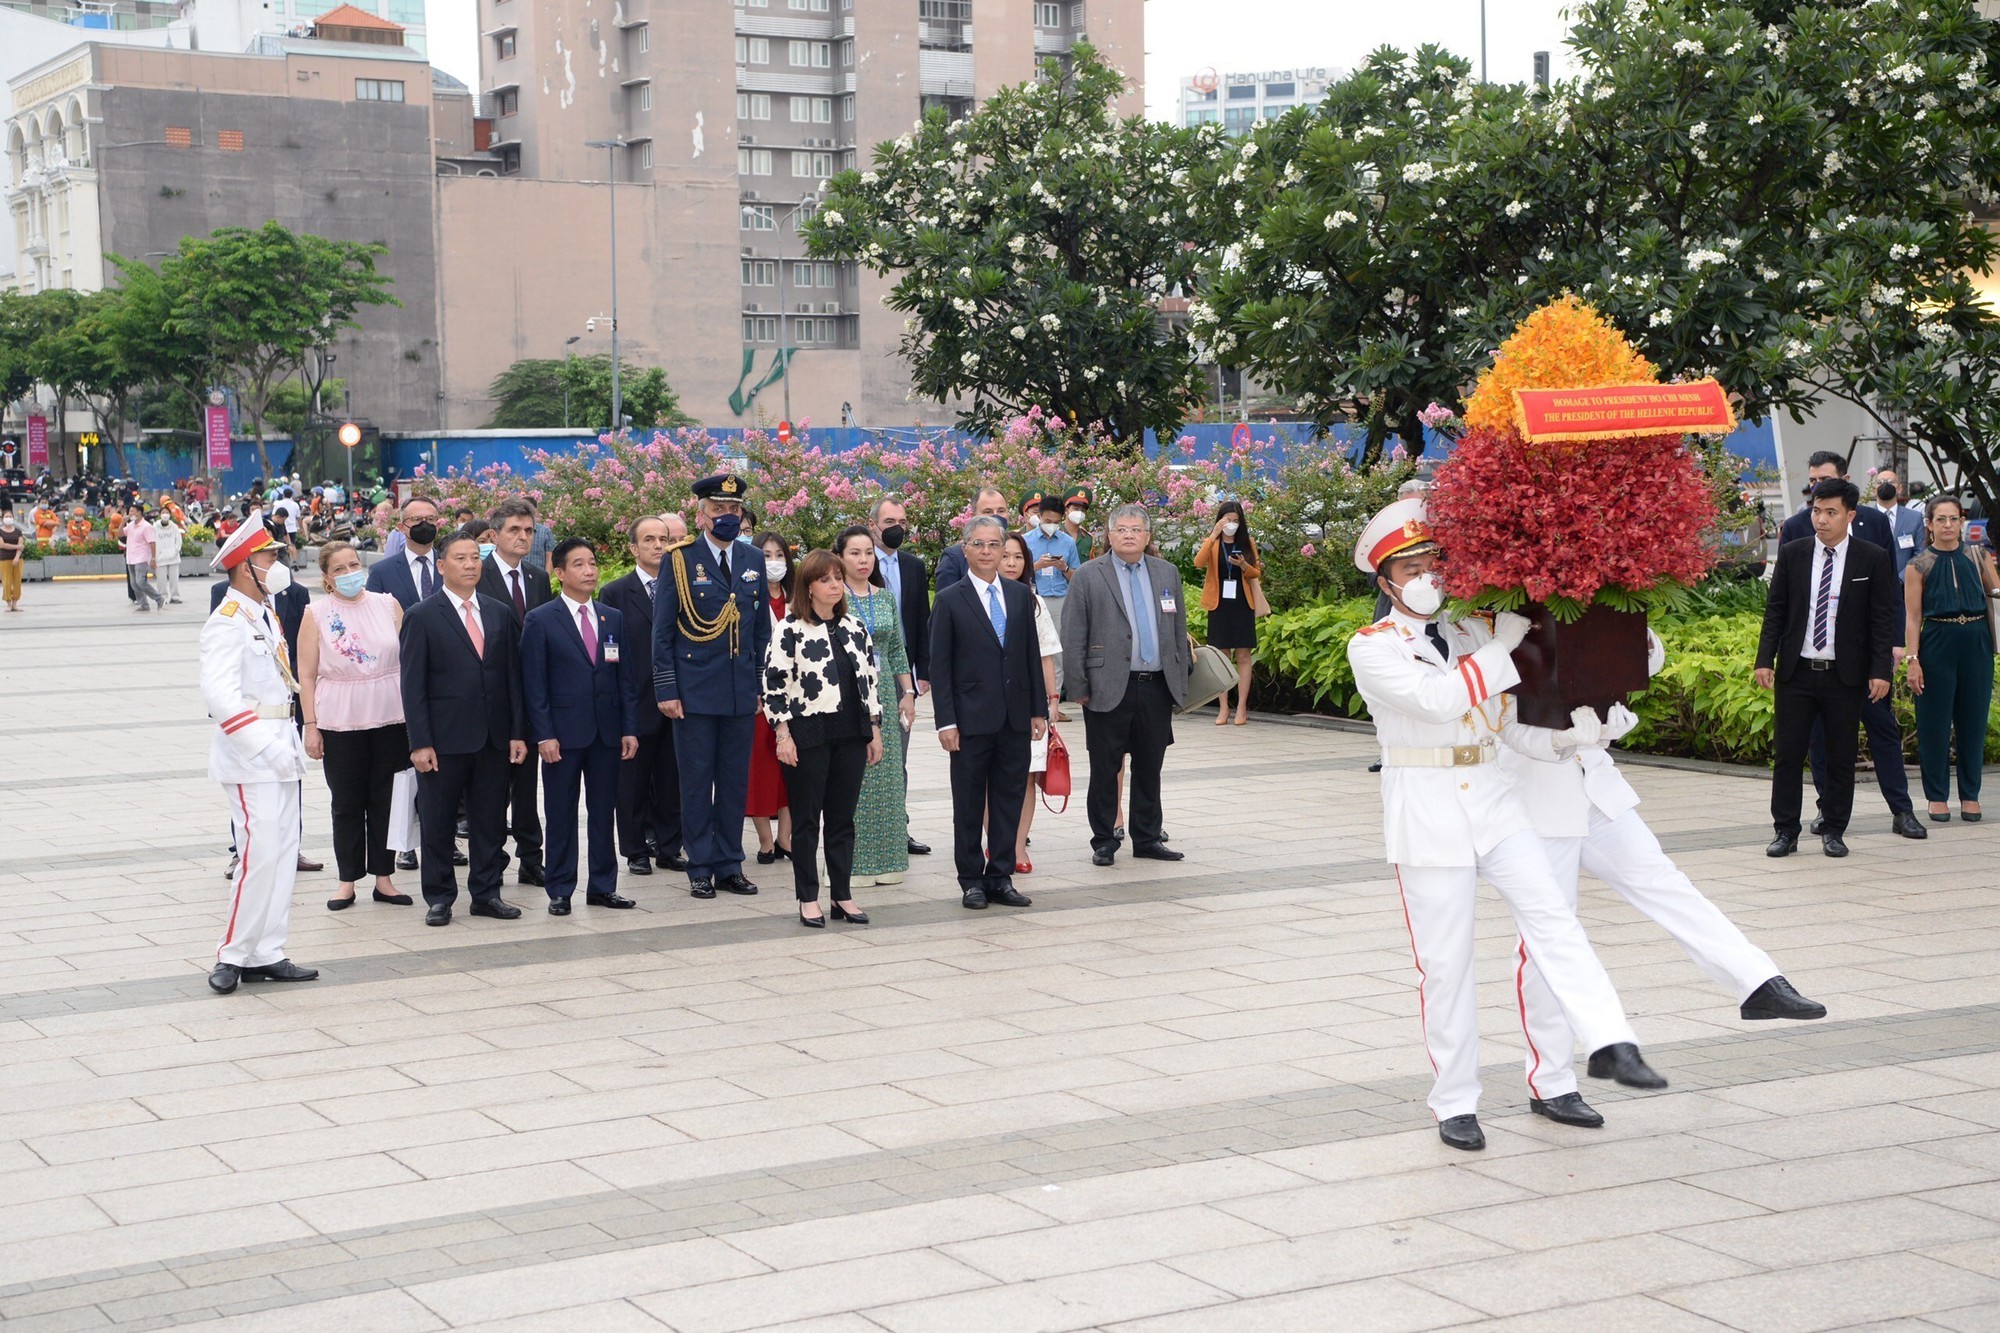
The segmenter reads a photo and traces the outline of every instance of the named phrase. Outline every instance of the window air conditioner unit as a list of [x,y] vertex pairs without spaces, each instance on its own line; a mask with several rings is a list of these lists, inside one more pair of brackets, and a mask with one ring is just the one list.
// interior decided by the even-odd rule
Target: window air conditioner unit
[[755,303],[750,303],[743,306],[746,312],[754,314],[762,312],[761,304]]
[[751,135],[742,135],[739,140],[740,144],[746,146],[754,146],[758,143],[756,137]]
[[742,198],[747,201],[758,201],[762,198],[759,192],[752,190],[747,190],[742,193]]
[[822,304],[821,313],[829,315],[836,315],[841,313],[840,305],[836,301]]

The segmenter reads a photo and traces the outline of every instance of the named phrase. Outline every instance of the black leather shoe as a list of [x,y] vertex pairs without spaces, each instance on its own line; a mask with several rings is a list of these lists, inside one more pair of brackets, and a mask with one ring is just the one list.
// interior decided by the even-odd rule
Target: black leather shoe
[[1821,833],[1821,838],[1824,854],[1829,857],[1838,858],[1845,857],[1849,854],[1848,849],[1841,835],[1833,832]]
[[1448,1146],[1465,1151],[1482,1151],[1487,1144],[1476,1115],[1468,1114],[1448,1118],[1439,1122],[1438,1129],[1441,1140]]
[[651,876],[654,872],[648,856],[635,856],[627,859],[627,872],[636,876]]
[[461,817],[455,824],[455,838],[462,840],[468,839],[470,835],[468,821]]
[[1117,844],[1122,847],[1126,840],[1126,830],[1124,825],[1117,825],[1113,831],[1113,837]]
[[426,926],[437,927],[448,925],[452,919],[452,907],[447,904],[432,904],[427,909],[425,921]]
[[341,898],[331,898],[325,901],[328,911],[341,911],[352,907],[357,899],[352,896]]
[[1778,858],[1788,856],[1796,850],[1798,838],[1796,834],[1790,835],[1780,834],[1769,843],[1766,850],[1767,857]]
[[1814,836],[1818,836],[1823,833],[1825,822],[1823,816],[1816,816],[1811,822],[1808,828],[1808,832]]
[[410,895],[401,893],[391,894],[385,893],[378,888],[372,891],[372,898],[375,902],[389,905],[406,906],[413,905],[414,901]]
[[225,995],[231,993],[237,988],[239,980],[239,969],[234,965],[218,962],[209,975],[207,980],[211,989],[217,993]]
[[766,866],[776,864],[781,858],[775,848],[768,851],[760,849],[755,854],[757,864]]
[[803,911],[803,903],[799,907],[799,923],[803,926],[808,928],[823,929],[828,925],[825,916],[807,917]]
[[608,894],[596,893],[586,893],[587,905],[619,909],[628,909],[636,906],[636,901],[613,892]]
[[520,867],[518,874],[518,883],[526,886],[545,887],[546,881],[544,866],[537,863],[530,863],[524,860]]
[[1135,859],[1151,859],[1172,862],[1177,862],[1185,859],[1185,853],[1170,848],[1164,842],[1147,846],[1134,848],[1132,854]]
[[983,890],[979,888],[971,888],[963,891],[962,898],[962,904],[965,908],[975,910],[984,910],[988,905],[988,900]]
[[487,901],[475,901],[468,910],[469,915],[489,917],[500,920],[513,920],[521,917],[521,909],[498,898]]
[[683,872],[687,869],[688,864],[684,856],[678,853],[658,853],[654,858],[660,868],[667,871]]
[[1603,1127],[1604,1117],[1588,1105],[1576,1091],[1548,1099],[1531,1098],[1529,1104],[1532,1112],[1564,1125],[1591,1128]]
[[416,853],[412,851],[398,852],[395,864],[399,870],[413,871],[419,869],[419,863]]
[[452,864],[456,867],[464,867],[469,865],[469,859],[464,851],[454,846],[452,857]]
[[257,967],[239,968],[242,979],[247,982],[255,981],[300,982],[316,980],[319,975],[318,970],[301,967],[288,959],[281,959],[278,963]]
[[833,899],[831,906],[831,914],[834,920],[864,925],[869,923],[869,916],[864,911],[856,911],[844,905],[852,900]]
[[1115,861],[1115,852],[1108,850],[1095,850],[1092,855],[1092,863],[1096,866],[1112,866]]
[[697,899],[712,899],[716,897],[716,890],[713,878],[706,876],[691,878],[690,885],[691,896]]
[[1929,830],[1916,818],[1914,811],[1901,811],[1895,813],[1893,820],[1893,831],[1903,837],[1913,839],[1927,839]]
[[1811,1020],[1824,1018],[1828,1012],[1825,1006],[1804,997],[1780,974],[1768,980],[1744,1000],[1740,1008],[1741,1018],[1749,1021],[1778,1019]]
[[1010,884],[995,888],[990,888],[985,891],[985,897],[988,902],[1013,907],[1026,907],[1031,905],[1032,899],[1020,893]]
[[716,885],[723,890],[738,895],[756,895],[759,891],[758,886],[738,872],[724,877]]
[[932,850],[929,845],[910,837],[907,841],[907,850],[909,855],[929,855]]
[[1627,1086],[1644,1089],[1658,1089],[1668,1087],[1667,1081],[1645,1063],[1637,1046],[1632,1043],[1614,1043],[1591,1053],[1588,1064],[1588,1073],[1592,1078],[1609,1079]]
[[569,898],[558,898],[550,900],[547,910],[550,916],[567,916],[571,914],[572,910]]

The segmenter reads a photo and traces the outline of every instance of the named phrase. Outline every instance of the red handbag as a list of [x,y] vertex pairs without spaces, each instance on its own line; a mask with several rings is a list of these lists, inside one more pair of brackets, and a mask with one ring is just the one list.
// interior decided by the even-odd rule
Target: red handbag
[[[1042,791],[1043,804],[1055,814],[1064,812],[1073,789],[1071,772],[1070,753],[1052,723],[1048,730],[1048,747],[1044,770],[1036,776]],[[1062,807],[1047,806],[1050,797],[1062,797]]]

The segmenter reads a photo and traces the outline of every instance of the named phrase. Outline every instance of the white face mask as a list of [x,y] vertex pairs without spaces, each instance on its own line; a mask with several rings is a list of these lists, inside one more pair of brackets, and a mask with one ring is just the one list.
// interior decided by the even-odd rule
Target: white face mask
[[1086,520],[1086,512],[1078,509],[1071,509],[1067,511],[1067,518],[1070,523],[1080,526]]
[[765,563],[765,569],[768,579],[775,581],[782,580],[786,572],[786,564],[783,560],[767,559]]
[[1227,537],[1234,537],[1240,529],[1240,524],[1235,521],[1226,521],[1222,526],[1223,534]]
[[1425,573],[1414,577],[1400,586],[1391,584],[1404,607],[1412,613],[1427,618],[1434,616],[1443,604],[1443,594],[1441,582],[1434,573]]
[[1042,521],[1039,526],[1042,532],[1045,536],[1053,536],[1059,526],[1056,520],[1051,519]]
[[[268,597],[276,597],[292,584],[292,571],[288,565],[279,562],[263,569],[259,582]],[[253,569],[253,577],[257,573]]]

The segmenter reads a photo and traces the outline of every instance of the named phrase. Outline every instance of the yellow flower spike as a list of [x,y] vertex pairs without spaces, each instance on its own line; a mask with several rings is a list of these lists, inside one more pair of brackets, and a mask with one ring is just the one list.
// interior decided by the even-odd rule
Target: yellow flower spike
[[1515,389],[1569,389],[1658,382],[1658,371],[1618,330],[1589,304],[1568,293],[1530,314],[1502,344],[1491,367],[1483,372],[1467,404],[1464,417],[1468,431],[1487,429],[1510,433],[1515,432]]

